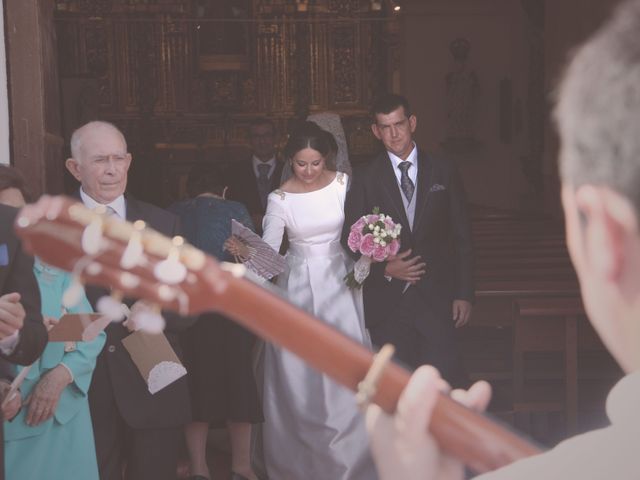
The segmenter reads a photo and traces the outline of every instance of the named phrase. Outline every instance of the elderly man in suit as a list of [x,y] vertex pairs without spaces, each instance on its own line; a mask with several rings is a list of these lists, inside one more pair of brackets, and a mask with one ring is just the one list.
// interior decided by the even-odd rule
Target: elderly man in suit
[[401,250],[396,257],[372,266],[371,273],[364,284],[365,321],[373,343],[379,345],[390,343],[395,345],[398,358],[412,368],[425,363],[436,365],[448,380],[461,382],[453,328],[463,326],[468,321],[473,297],[471,232],[465,194],[456,170],[451,162],[426,154],[412,141],[418,119],[411,113],[408,101],[403,96],[388,94],[377,100],[372,109],[373,119],[372,132],[384,145],[385,151],[354,175],[351,188],[346,197],[343,242],[346,248],[351,225],[363,215],[370,213],[376,207],[402,225]]
[[[184,424],[190,421],[190,404],[185,376],[153,395],[123,345],[122,340],[132,332],[122,324],[111,324],[106,328],[107,340],[97,362],[89,394],[91,411],[101,480],[122,480],[123,465],[126,465],[126,478],[133,480],[174,480],[176,476],[177,460]],[[78,194],[85,206],[92,208],[102,205],[112,214],[129,221],[143,220],[152,228],[166,235],[176,235],[179,229],[177,216],[126,194],[127,174],[132,160],[123,134],[112,124],[95,120],[77,129],[71,137],[71,157],[65,162],[68,169],[81,184]],[[190,324],[183,318],[166,313],[167,326],[165,334],[175,351],[180,355],[178,333]],[[87,295],[94,308],[98,299],[109,292],[100,288],[88,287]]]
[[252,157],[231,166],[228,177],[229,181],[229,198],[245,204],[256,226],[260,231],[267,203],[267,197],[270,192],[279,187],[282,173],[282,163],[277,160],[275,144],[276,138],[276,130],[273,122],[265,118],[261,118],[252,122],[249,129],[249,138],[252,150]]
[[[0,402],[10,390],[8,380],[14,372],[13,364],[28,365],[37,360],[47,344],[47,333],[43,323],[40,311],[40,295],[33,271],[33,259],[22,251],[21,244],[13,232],[13,223],[18,210],[0,203],[0,378]],[[2,417],[8,419],[17,414],[21,400],[19,395],[2,408]],[[4,463],[2,429],[0,429],[0,479],[4,477]],[[1,203],[9,198],[0,198]],[[7,197],[12,192],[6,192]]]

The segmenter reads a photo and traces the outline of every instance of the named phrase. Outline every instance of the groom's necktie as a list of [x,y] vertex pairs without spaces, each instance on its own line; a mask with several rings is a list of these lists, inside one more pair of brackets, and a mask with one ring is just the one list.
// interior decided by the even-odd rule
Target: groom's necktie
[[267,199],[269,193],[270,187],[269,173],[271,169],[271,165],[267,164],[260,164],[257,166],[258,170],[258,176],[257,180],[259,191],[260,197],[263,207],[266,207]]
[[410,203],[414,193],[415,186],[408,174],[408,169],[412,166],[411,162],[407,161],[401,161],[398,166],[401,172],[401,176],[400,183],[401,189],[408,203]]

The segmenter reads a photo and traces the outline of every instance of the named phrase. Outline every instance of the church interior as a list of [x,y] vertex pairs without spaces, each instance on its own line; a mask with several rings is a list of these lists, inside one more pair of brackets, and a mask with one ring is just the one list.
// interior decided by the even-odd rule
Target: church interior
[[8,94],[10,159],[0,159],[24,171],[34,193],[67,194],[78,187],[64,167],[72,131],[92,118],[113,122],[124,132],[133,158],[128,189],[141,199],[162,207],[186,197],[186,175],[195,164],[216,163],[226,168],[248,155],[247,129],[256,118],[268,117],[276,124],[278,149],[283,147],[293,123],[313,113],[330,111],[340,114],[353,166],[365,165],[382,147],[371,131],[370,104],[381,92],[399,92],[409,98],[418,122],[415,141],[427,151],[457,164],[472,211],[476,297],[470,325],[456,331],[466,370],[472,379],[487,379],[496,391],[489,411],[547,446],[604,422],[606,393],[622,374],[586,319],[575,274],[565,245],[556,157],[558,148],[551,111],[556,82],[573,47],[593,32],[618,1],[612,0],[186,0],[4,0],[4,12]]

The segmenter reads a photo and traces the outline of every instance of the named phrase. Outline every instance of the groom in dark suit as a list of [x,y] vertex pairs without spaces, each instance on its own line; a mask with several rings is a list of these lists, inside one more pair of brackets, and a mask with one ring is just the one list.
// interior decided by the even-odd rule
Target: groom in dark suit
[[472,251],[470,225],[465,196],[459,175],[451,162],[428,155],[419,149],[412,139],[418,119],[412,114],[407,100],[400,95],[388,94],[377,100],[372,109],[374,134],[384,145],[386,150],[355,174],[345,205],[345,220],[342,238],[345,247],[351,226],[360,216],[370,213],[375,206],[401,224],[401,252],[384,263],[372,264],[371,272],[364,284],[365,321],[374,345],[395,344],[397,358],[413,369],[422,364],[431,364],[437,367],[445,378],[455,383],[461,382],[453,328],[465,325],[469,319],[474,292],[472,277]]
[[[175,480],[179,452],[182,444],[183,426],[191,420],[190,407],[186,377],[181,378],[153,395],[149,392],[147,385],[121,341],[132,332],[121,323],[113,323],[106,328],[107,341],[97,360],[89,393],[89,397],[100,476],[100,480],[121,480],[126,465],[126,480]],[[96,121],[82,126],[73,133],[71,140],[71,156],[65,165],[81,185],[77,197],[89,208],[104,206],[113,215],[129,221],[142,220],[153,229],[170,236],[178,234],[178,219],[175,215],[125,194],[131,158],[124,136],[113,124]],[[180,357],[178,334],[191,323],[177,315],[162,312],[167,324],[164,334]],[[94,307],[101,296],[109,294],[106,289],[90,286],[86,290],[88,298]]]

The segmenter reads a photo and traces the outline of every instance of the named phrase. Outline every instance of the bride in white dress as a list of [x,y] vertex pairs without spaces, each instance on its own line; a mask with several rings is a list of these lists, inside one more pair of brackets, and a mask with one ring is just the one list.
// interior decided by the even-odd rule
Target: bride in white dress
[[[342,280],[353,265],[340,243],[348,178],[346,174],[333,171],[329,163],[337,147],[332,135],[311,122],[306,122],[289,139],[284,154],[291,163],[293,174],[280,188],[269,195],[267,209],[263,222],[263,239],[277,252],[280,248],[285,230],[289,241],[286,257],[289,269],[278,277],[277,285],[286,290],[290,301],[363,344],[369,343],[364,326],[360,291],[349,290]],[[268,343],[264,351],[263,440],[266,469],[270,480],[370,480],[378,477],[370,455],[362,416],[357,407],[353,393],[310,367],[296,355]]]

